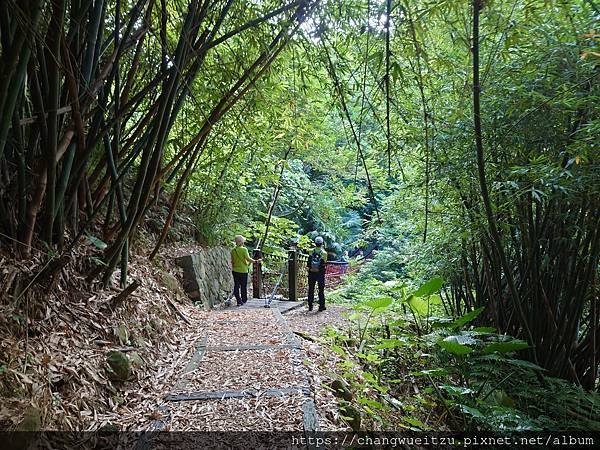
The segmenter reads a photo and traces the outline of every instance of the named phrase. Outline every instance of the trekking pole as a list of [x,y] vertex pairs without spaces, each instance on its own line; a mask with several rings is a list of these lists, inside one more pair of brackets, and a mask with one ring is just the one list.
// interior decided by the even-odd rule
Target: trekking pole
[[281,267],[280,271],[280,275],[278,280],[275,285],[273,290],[268,298],[266,297],[265,296],[265,301],[264,308],[270,308],[271,303],[278,288],[282,280],[283,276],[285,272],[285,268],[287,264],[287,260]]
[[225,306],[226,307],[232,306],[231,305],[231,300],[233,299],[235,292],[235,288],[233,288],[231,292],[228,296],[224,304]]

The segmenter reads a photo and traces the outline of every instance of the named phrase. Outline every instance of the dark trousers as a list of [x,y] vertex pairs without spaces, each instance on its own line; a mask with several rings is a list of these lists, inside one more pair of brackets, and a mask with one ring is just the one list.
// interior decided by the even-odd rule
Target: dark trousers
[[[234,281],[234,295],[236,299],[238,305],[243,304],[247,302],[247,286],[248,274],[246,273],[232,272]],[[240,290],[241,292],[241,298],[240,295]]]
[[309,308],[312,308],[314,299],[315,284],[319,283],[318,284],[319,309],[325,309],[325,298],[324,294],[325,280],[325,273],[319,273],[309,272],[308,277],[308,302]]

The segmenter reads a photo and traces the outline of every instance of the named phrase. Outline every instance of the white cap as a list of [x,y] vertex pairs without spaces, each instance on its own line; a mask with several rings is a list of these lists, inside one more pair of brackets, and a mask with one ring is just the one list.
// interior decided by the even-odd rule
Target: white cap
[[322,245],[324,241],[322,237],[321,236],[317,236],[314,241],[316,245]]

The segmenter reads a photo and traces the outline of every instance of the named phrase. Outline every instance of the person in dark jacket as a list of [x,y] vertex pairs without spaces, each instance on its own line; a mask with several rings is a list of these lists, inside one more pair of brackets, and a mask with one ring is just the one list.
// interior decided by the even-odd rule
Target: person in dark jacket
[[323,247],[324,242],[322,236],[315,237],[315,247],[310,255],[309,255],[307,267],[308,271],[308,310],[312,311],[313,309],[315,285],[318,284],[319,311],[326,311],[324,291],[325,285],[325,270],[327,259],[327,253]]

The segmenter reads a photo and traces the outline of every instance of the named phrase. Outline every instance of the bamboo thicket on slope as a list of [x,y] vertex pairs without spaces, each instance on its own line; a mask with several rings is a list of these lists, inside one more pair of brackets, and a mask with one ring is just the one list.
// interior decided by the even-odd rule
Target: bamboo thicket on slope
[[482,128],[481,91],[479,68],[480,37],[479,20],[483,4],[482,0],[473,0],[473,117],[478,179],[483,202],[484,232],[478,245],[465,249],[463,256],[464,278],[455,285],[466,285],[456,293],[457,306],[462,300],[471,307],[485,306],[488,315],[501,332],[523,337],[531,347],[527,351],[529,359],[546,369],[553,375],[572,380],[588,389],[596,389],[600,356],[600,312],[598,308],[598,270],[600,259],[600,210],[599,173],[591,151],[589,164],[582,165],[579,154],[585,146],[575,145],[577,139],[585,140],[584,128],[598,120],[598,111],[591,96],[599,90],[593,80],[597,74],[584,72],[570,82],[574,90],[579,90],[582,99],[576,111],[560,108],[551,116],[545,118],[550,124],[559,117],[565,116],[563,128],[554,127],[554,136],[544,136],[546,142],[531,142],[529,146],[538,145],[537,159],[532,161],[528,146],[511,148],[514,163],[522,163],[506,173],[504,178],[512,181],[511,190],[493,190],[488,180]]
[[[305,0],[263,2],[259,7],[236,3],[231,0],[190,0],[178,3],[153,0],[26,0],[0,2],[0,114],[0,241],[27,257],[35,246],[67,252],[90,227],[100,228],[107,243],[104,262],[89,278],[102,274],[105,283],[120,263],[122,285],[126,282],[128,245],[152,203],[166,182],[176,183],[171,210],[157,247],[162,243],[178,199],[213,126],[257,83],[314,5]],[[173,153],[164,150],[178,116],[186,103],[197,109],[202,120],[191,140]],[[233,52],[237,59],[229,72],[214,71],[214,59],[222,53]]]

